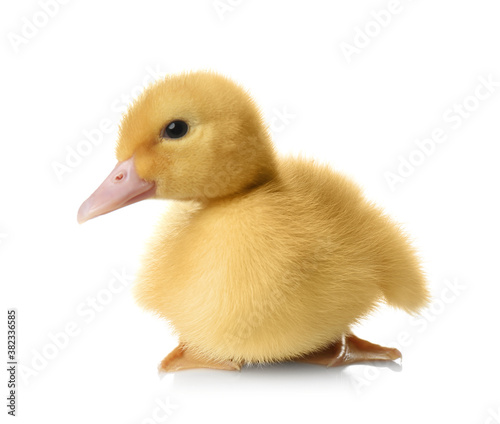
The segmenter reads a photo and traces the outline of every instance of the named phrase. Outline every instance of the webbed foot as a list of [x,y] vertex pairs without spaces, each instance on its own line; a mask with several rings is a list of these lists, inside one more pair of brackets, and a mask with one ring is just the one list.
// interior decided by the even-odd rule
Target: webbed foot
[[385,347],[364,340],[357,337],[352,334],[349,334],[342,337],[342,339],[332,344],[321,350],[296,359],[297,362],[301,362],[322,365],[329,367],[340,366],[361,362],[380,361],[391,361],[402,357],[401,353],[398,349]]
[[211,359],[202,357],[198,355],[194,355],[185,345],[180,344],[164,358],[158,367],[159,372],[172,372],[189,369],[205,368],[223,370],[233,370],[237,371],[241,369],[241,364],[231,361],[215,361]]

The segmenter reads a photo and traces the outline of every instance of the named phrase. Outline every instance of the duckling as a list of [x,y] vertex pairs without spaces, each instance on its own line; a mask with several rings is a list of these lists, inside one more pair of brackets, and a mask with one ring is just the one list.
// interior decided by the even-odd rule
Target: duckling
[[401,358],[398,349],[376,345],[352,335],[351,327],[370,314],[383,302],[414,315],[428,303],[429,294],[418,256],[404,233],[381,209],[366,199],[357,184],[328,167],[299,157],[281,157],[277,154],[259,108],[241,86],[222,75],[204,71],[169,76],[147,88],[128,110],[121,122],[116,149],[117,165],[103,183],[80,207],[77,221],[82,222],[147,198],[175,200],[160,222],[145,254],[134,290],[135,298],[141,306],[168,321],[179,338],[179,344],[160,364],[159,369],[166,372],[194,368],[238,370],[245,364],[294,361],[331,366],[344,365],[362,361],[386,361]]

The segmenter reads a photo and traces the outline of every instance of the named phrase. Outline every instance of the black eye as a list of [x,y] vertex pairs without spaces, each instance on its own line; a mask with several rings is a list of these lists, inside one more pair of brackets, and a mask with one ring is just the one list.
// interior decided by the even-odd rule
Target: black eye
[[186,122],[179,120],[175,120],[168,124],[165,128],[162,133],[162,137],[165,138],[175,139],[183,137],[187,133],[188,129],[188,125]]

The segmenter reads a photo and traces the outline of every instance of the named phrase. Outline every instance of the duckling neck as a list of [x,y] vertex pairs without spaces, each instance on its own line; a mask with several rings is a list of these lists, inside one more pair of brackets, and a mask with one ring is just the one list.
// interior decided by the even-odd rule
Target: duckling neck
[[277,163],[277,159],[273,156],[272,156],[262,164],[254,174],[253,178],[239,185],[238,189],[224,195],[211,198],[198,199],[202,207],[216,204],[220,202],[238,198],[254,191],[263,186],[274,187],[278,188],[280,185],[280,181]]

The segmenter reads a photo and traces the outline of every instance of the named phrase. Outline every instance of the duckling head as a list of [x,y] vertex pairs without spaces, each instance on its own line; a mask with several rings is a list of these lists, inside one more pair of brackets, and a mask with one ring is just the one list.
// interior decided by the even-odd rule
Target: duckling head
[[82,205],[78,213],[78,221],[82,223],[90,219],[147,198],[208,201],[237,194],[267,181],[273,177],[275,170],[273,146],[259,110],[246,91],[226,77],[210,72],[194,72],[165,78],[146,89],[126,113],[121,123],[116,149],[117,165],[101,185]]

